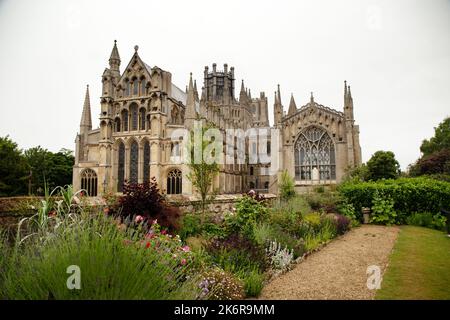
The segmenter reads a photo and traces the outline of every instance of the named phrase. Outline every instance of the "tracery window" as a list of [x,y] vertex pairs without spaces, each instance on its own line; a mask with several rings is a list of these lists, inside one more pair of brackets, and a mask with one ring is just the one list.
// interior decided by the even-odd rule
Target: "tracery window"
[[301,132],[294,146],[295,166],[295,174],[296,180],[306,181],[313,180],[336,180],[335,161],[335,147],[333,142],[328,133],[324,130],[315,126],[311,126]]
[[129,96],[130,94],[130,93],[131,89],[130,91],[131,83],[128,81],[127,80],[126,85],[125,96]]
[[118,192],[122,192],[123,190],[124,179],[125,159],[125,147],[123,142],[121,142],[118,149],[118,184],[117,188]]
[[128,112],[127,110],[123,110],[122,113],[122,127],[123,131],[128,131]]
[[133,81],[133,95],[138,95],[138,81],[139,80],[135,79]]
[[97,196],[97,185],[98,181],[96,172],[94,170],[90,169],[86,169],[82,172],[81,177],[81,189],[86,191],[88,196],[94,197]]
[[176,169],[174,169],[168,173],[167,180],[167,194],[181,194],[182,192],[182,174],[180,170]]
[[131,119],[131,131],[139,130],[138,129],[138,113],[137,106],[136,104],[132,104],[130,107]]
[[121,122],[120,118],[116,118],[115,121],[115,132],[120,132],[121,128]]
[[133,141],[130,148],[130,182],[133,183],[137,183],[138,181],[138,157],[139,149],[137,141]]
[[146,120],[146,112],[145,108],[141,108],[140,110],[139,121],[140,130],[145,130]]
[[145,79],[141,79],[141,83],[140,81],[141,86],[140,93],[141,95],[145,95],[146,94],[145,90],[146,92],[146,86]]
[[143,178],[144,182],[149,182],[150,180],[150,144],[147,140],[144,145],[143,164]]

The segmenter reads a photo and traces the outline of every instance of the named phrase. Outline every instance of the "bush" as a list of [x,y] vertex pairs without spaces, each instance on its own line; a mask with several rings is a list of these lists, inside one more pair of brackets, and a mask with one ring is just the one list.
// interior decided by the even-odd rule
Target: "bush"
[[[84,214],[80,216],[72,215],[52,228],[52,232],[45,238],[32,237],[23,240],[8,257],[6,266],[0,274],[0,299],[113,299],[195,299],[200,293],[198,286],[198,279],[193,275],[187,281],[190,270],[190,255],[178,240],[159,232],[156,223],[151,234],[146,238],[138,231],[132,228],[125,229],[116,225],[110,217]],[[66,283],[68,277],[67,268],[72,265],[79,266],[81,273],[81,290],[68,290]]]
[[264,282],[264,275],[257,270],[253,270],[248,273],[243,277],[244,287],[245,293],[247,297],[258,297],[260,294],[263,288]]
[[294,252],[294,258],[301,256],[305,251],[304,244],[302,240],[295,236],[285,231],[278,225],[271,225],[267,223],[259,223],[255,228],[255,241],[261,246],[265,246],[269,243],[275,241],[280,244],[283,248],[286,247]]
[[376,182],[344,183],[339,186],[339,191],[349,204],[350,202],[355,208],[358,219],[362,219],[361,207],[372,207],[375,194],[377,191],[381,195],[390,197],[394,202],[394,210],[401,214],[398,218],[398,223],[404,223],[405,217],[415,212],[439,212],[441,208],[450,208],[450,183],[436,180],[425,177],[419,177],[415,178],[401,178],[394,180],[381,180]]
[[178,208],[169,206],[166,202],[164,198],[160,193],[155,179],[153,177],[150,182],[146,183],[138,184],[125,183],[123,193],[124,194],[119,200],[119,209],[113,210],[120,214],[124,220],[130,219],[136,215],[140,215],[149,223],[154,220],[157,220],[160,225],[172,232],[179,229],[179,222],[180,212]]
[[345,233],[350,229],[351,223],[351,219],[343,215],[337,214],[335,215],[336,229],[337,234],[341,235]]
[[312,192],[305,194],[304,196],[312,210],[317,211],[323,211],[327,213],[333,213],[337,212],[337,203],[339,202],[338,195],[334,192],[327,191],[322,193]]
[[224,239],[215,239],[211,241],[206,248],[206,250],[212,258],[213,262],[222,267],[225,270],[237,274],[244,272],[248,272],[256,269],[262,272],[267,268],[267,259],[263,247],[256,245],[246,238],[238,234],[234,234]]
[[393,208],[394,206],[394,201],[388,196],[383,196],[376,192],[374,196],[373,203],[371,210],[371,222],[379,224],[384,224],[388,225],[395,224],[398,222],[397,214]]
[[244,289],[242,284],[240,280],[235,277],[234,275],[219,268],[213,268],[205,270],[201,274],[201,281],[199,286],[202,291],[199,298],[203,298],[207,297],[212,300],[239,300],[244,298]]
[[189,237],[194,236],[201,234],[202,230],[201,218],[199,214],[195,213],[185,213],[187,214],[183,214],[180,220],[180,229],[178,233],[180,236],[183,241]]
[[268,211],[264,203],[257,200],[250,196],[244,195],[236,204],[236,214],[227,218],[226,223],[228,234],[239,233],[243,234],[246,238],[252,240],[254,233],[254,227],[257,221],[262,220],[266,215]]
[[446,217],[445,217],[438,213],[439,214],[428,213],[430,212],[426,212],[422,213],[414,213],[408,217],[406,219],[406,223],[409,225],[421,226],[429,228],[431,228],[443,231],[445,230],[446,222]]
[[279,187],[280,197],[283,199],[289,199],[295,196],[295,183],[292,177],[290,177],[287,171],[288,170],[284,170],[281,175],[280,180]]

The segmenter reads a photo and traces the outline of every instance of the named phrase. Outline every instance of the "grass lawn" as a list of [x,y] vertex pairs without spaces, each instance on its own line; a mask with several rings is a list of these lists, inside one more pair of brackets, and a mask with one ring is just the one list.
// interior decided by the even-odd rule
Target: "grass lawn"
[[403,226],[400,231],[398,239],[391,254],[388,268],[383,278],[381,289],[377,291],[376,299],[450,299],[450,238],[442,232],[426,228],[410,226]]

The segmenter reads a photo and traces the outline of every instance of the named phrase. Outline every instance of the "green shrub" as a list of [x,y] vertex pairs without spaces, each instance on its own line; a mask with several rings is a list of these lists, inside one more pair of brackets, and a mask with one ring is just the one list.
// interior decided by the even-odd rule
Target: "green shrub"
[[438,213],[439,214],[428,213],[430,212],[426,212],[422,213],[414,213],[410,215],[410,216],[406,218],[406,223],[409,225],[421,226],[435,229],[440,230],[445,230],[446,222],[446,217],[445,217]]
[[289,199],[295,196],[295,183],[293,178],[288,174],[287,170],[284,170],[281,175],[280,179],[279,188],[280,197],[283,199]]
[[357,220],[357,218],[355,208],[353,204],[349,203],[346,200],[338,205],[338,212],[344,216],[345,216],[353,220]]
[[321,193],[315,192],[310,192],[304,195],[304,196],[312,210],[317,211],[323,211],[327,213],[337,213],[337,205],[339,201],[338,194],[335,192],[326,191]]
[[252,197],[245,195],[236,203],[236,215],[228,216],[226,222],[226,226],[228,234],[237,233],[241,233],[248,239],[252,240],[254,233],[254,227],[257,221],[261,221],[266,215],[268,211],[267,207],[265,206],[263,202],[258,201]]
[[303,216],[304,221],[310,225],[315,231],[319,231],[321,227],[321,216],[319,213],[315,212]]
[[362,219],[361,207],[372,207],[375,194],[378,191],[381,195],[388,196],[394,201],[394,210],[402,215],[398,217],[398,223],[404,223],[407,216],[415,212],[439,212],[441,208],[450,208],[450,183],[436,180],[425,177],[419,177],[415,178],[401,178],[394,180],[382,180],[374,182],[344,183],[339,186],[339,191],[348,202],[354,205],[358,219]]
[[380,195],[377,191],[374,195],[373,204],[371,211],[371,222],[378,224],[384,224],[389,225],[398,223],[398,216],[394,209],[394,201],[388,196]]
[[257,270],[256,269],[249,272],[243,276],[244,287],[245,293],[247,297],[258,297],[260,294],[263,288],[264,282],[264,275]]
[[278,225],[273,225],[266,223],[260,223],[255,226],[255,241],[261,246],[266,246],[268,242],[275,241],[280,244],[283,248],[286,247],[294,252],[294,258],[301,256],[305,252],[304,243],[300,238],[285,231]]
[[[8,257],[5,270],[0,275],[2,285],[0,289],[0,299],[152,299],[195,299],[200,293],[198,287],[199,280],[193,275],[187,280],[190,268],[189,253],[187,248],[183,248],[178,240],[158,232],[159,228],[153,229],[144,240],[143,234],[132,228],[124,229],[115,224],[111,218],[101,215],[84,215],[81,216],[72,215],[51,230],[45,238],[31,237],[22,241]],[[67,268],[72,265],[79,266],[81,273],[81,290],[69,290],[66,285]]]
[[185,213],[181,218],[181,226],[179,231],[179,235],[183,241],[189,237],[194,236],[201,234],[203,227],[202,229],[201,219],[200,215],[197,213]]

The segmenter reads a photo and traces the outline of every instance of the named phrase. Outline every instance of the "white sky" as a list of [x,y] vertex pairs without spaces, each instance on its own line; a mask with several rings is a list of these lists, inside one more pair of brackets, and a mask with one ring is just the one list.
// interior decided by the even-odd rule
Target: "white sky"
[[292,91],[298,107],[308,102],[312,90],[317,102],[341,110],[343,106],[343,81],[347,79],[352,89],[356,121],[360,126],[363,161],[367,161],[376,150],[393,150],[403,169],[420,156],[419,146],[422,140],[433,135],[433,128],[450,114],[450,1],[435,0],[377,1],[234,1],[70,1],[0,0],[0,136],[10,135],[23,149],[39,145],[54,151],[64,148],[74,149],[74,139],[79,126],[86,84],[90,85],[94,127],[98,126],[99,98],[101,91],[101,75],[108,62],[114,39],[117,39],[123,70],[134,52],[134,45],[139,45],[139,52],[144,61],[152,66],[156,65],[172,73],[172,81],[184,90],[191,71],[201,88],[204,66],[216,62],[220,70],[225,63],[235,67],[237,95],[242,77],[255,98],[262,90],[269,96],[269,119],[273,120],[273,94],[279,82],[286,112]]

